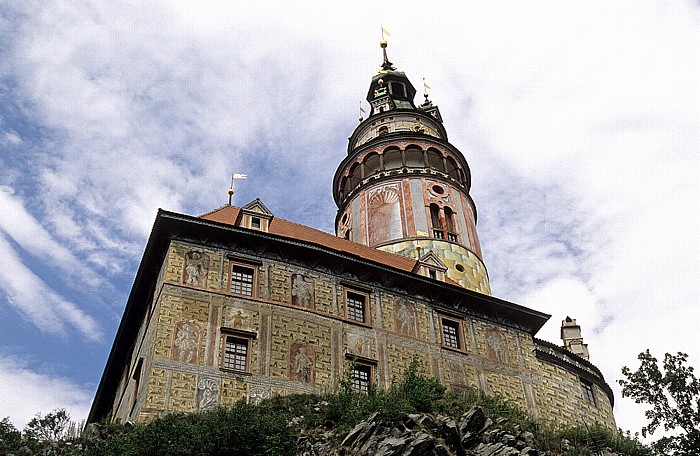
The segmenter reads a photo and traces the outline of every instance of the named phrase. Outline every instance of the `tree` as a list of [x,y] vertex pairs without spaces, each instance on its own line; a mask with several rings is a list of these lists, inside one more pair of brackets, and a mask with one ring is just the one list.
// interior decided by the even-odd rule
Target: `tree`
[[664,455],[694,456],[700,454],[700,380],[695,376],[693,367],[686,365],[688,355],[680,352],[675,356],[666,352],[663,363],[663,373],[657,361],[648,350],[639,354],[638,358],[641,362],[639,369],[634,373],[627,367],[623,367],[622,372],[626,379],[618,381],[623,388],[622,395],[634,399],[636,403],[647,403],[652,407],[644,413],[650,421],[648,425],[642,428],[642,435],[652,434],[662,423],[666,431],[673,430],[680,431],[679,435],[663,437],[652,445],[656,451]]
[[9,451],[14,451],[19,448],[21,441],[21,434],[10,421],[8,416],[0,420],[0,454],[4,454]]
[[29,439],[35,440],[39,442],[57,442],[65,436],[70,420],[69,414],[63,409],[57,409],[42,417],[41,414],[38,414],[28,422],[24,430],[25,436]]

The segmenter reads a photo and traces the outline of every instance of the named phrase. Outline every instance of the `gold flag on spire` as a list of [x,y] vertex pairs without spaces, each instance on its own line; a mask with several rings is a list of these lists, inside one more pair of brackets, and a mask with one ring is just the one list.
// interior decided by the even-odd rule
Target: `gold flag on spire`
[[382,35],[382,39],[384,39],[384,35],[391,37],[391,33],[386,29],[382,26],[379,27],[381,27]]
[[430,90],[432,88],[425,82],[425,78],[423,78],[423,83],[424,87],[426,90]]

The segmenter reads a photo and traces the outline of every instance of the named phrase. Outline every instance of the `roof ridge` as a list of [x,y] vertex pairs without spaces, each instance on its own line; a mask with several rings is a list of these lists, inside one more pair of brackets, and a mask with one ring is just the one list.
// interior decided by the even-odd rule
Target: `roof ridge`
[[204,216],[210,215],[217,212],[222,210],[228,207],[236,208],[236,206],[233,206],[228,204],[224,204],[224,205],[205,213],[197,216],[199,218],[206,217]]

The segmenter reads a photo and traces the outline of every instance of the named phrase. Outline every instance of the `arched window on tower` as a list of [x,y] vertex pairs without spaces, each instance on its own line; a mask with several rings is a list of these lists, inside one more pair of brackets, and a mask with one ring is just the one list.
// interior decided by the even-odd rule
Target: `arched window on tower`
[[458,241],[458,237],[455,229],[454,218],[454,212],[448,207],[443,208],[445,224],[445,229],[447,233],[447,238],[449,241],[456,242]]
[[423,151],[415,146],[408,146],[404,152],[406,165],[409,168],[424,168],[423,157]]
[[456,162],[451,157],[447,157],[446,160],[446,171],[448,175],[457,181],[460,181],[459,171],[458,173],[459,168]]
[[378,135],[384,135],[389,133],[389,130],[387,126],[382,126],[378,128]]
[[349,191],[351,191],[360,184],[362,180],[360,168],[360,163],[355,163],[350,169],[348,178],[349,182]]
[[386,170],[398,169],[402,167],[402,163],[401,152],[398,148],[394,148],[388,149],[384,152],[384,166]]
[[380,164],[381,164],[379,155],[375,152],[371,152],[373,153],[368,154],[364,161],[365,167],[365,176],[368,177],[381,171]]
[[440,219],[440,207],[436,204],[431,204],[430,207],[431,222],[433,230],[433,237],[439,239],[444,239],[444,230],[442,229],[442,225]]
[[442,155],[434,149],[428,149],[427,154],[427,163],[428,167],[441,172],[444,172],[444,168],[442,160]]
[[438,205],[433,203],[429,206],[432,229],[432,236],[437,239],[446,239],[452,242],[458,242],[458,235],[456,229],[454,212],[451,208],[446,206],[441,209]]

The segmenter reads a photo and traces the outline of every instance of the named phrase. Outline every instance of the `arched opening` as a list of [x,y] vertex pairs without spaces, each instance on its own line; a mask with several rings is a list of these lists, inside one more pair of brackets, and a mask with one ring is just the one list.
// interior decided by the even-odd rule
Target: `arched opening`
[[365,169],[365,176],[368,177],[381,171],[380,164],[381,164],[379,154],[375,152],[368,154],[364,161]]
[[409,146],[404,152],[406,167],[411,168],[424,168],[423,156],[423,152],[418,148],[413,146]]
[[450,207],[444,207],[443,210],[444,211],[445,229],[447,233],[447,238],[449,241],[456,242],[458,241],[458,237],[456,232],[454,220],[454,213]]
[[360,184],[362,179],[360,173],[360,164],[355,162],[350,169],[348,178],[349,182],[349,191],[351,191]]
[[341,180],[340,187],[340,200],[342,201],[348,193],[349,191],[348,181],[347,177],[343,177]]
[[436,204],[431,204],[429,208],[430,208],[431,224],[432,225],[433,237],[439,239],[444,239],[444,232],[441,225],[440,216],[440,207]]
[[457,164],[452,157],[447,157],[446,160],[446,172],[449,176],[458,181],[460,180],[459,177],[459,171],[458,173],[459,168]]
[[401,152],[399,149],[389,149],[384,152],[384,166],[385,170],[398,169],[402,167],[402,163]]
[[378,135],[384,135],[389,133],[389,130],[387,126],[382,126],[378,128]]
[[428,149],[427,154],[427,165],[431,168],[438,171],[444,172],[444,167],[442,161],[442,156],[437,150],[433,149]]

